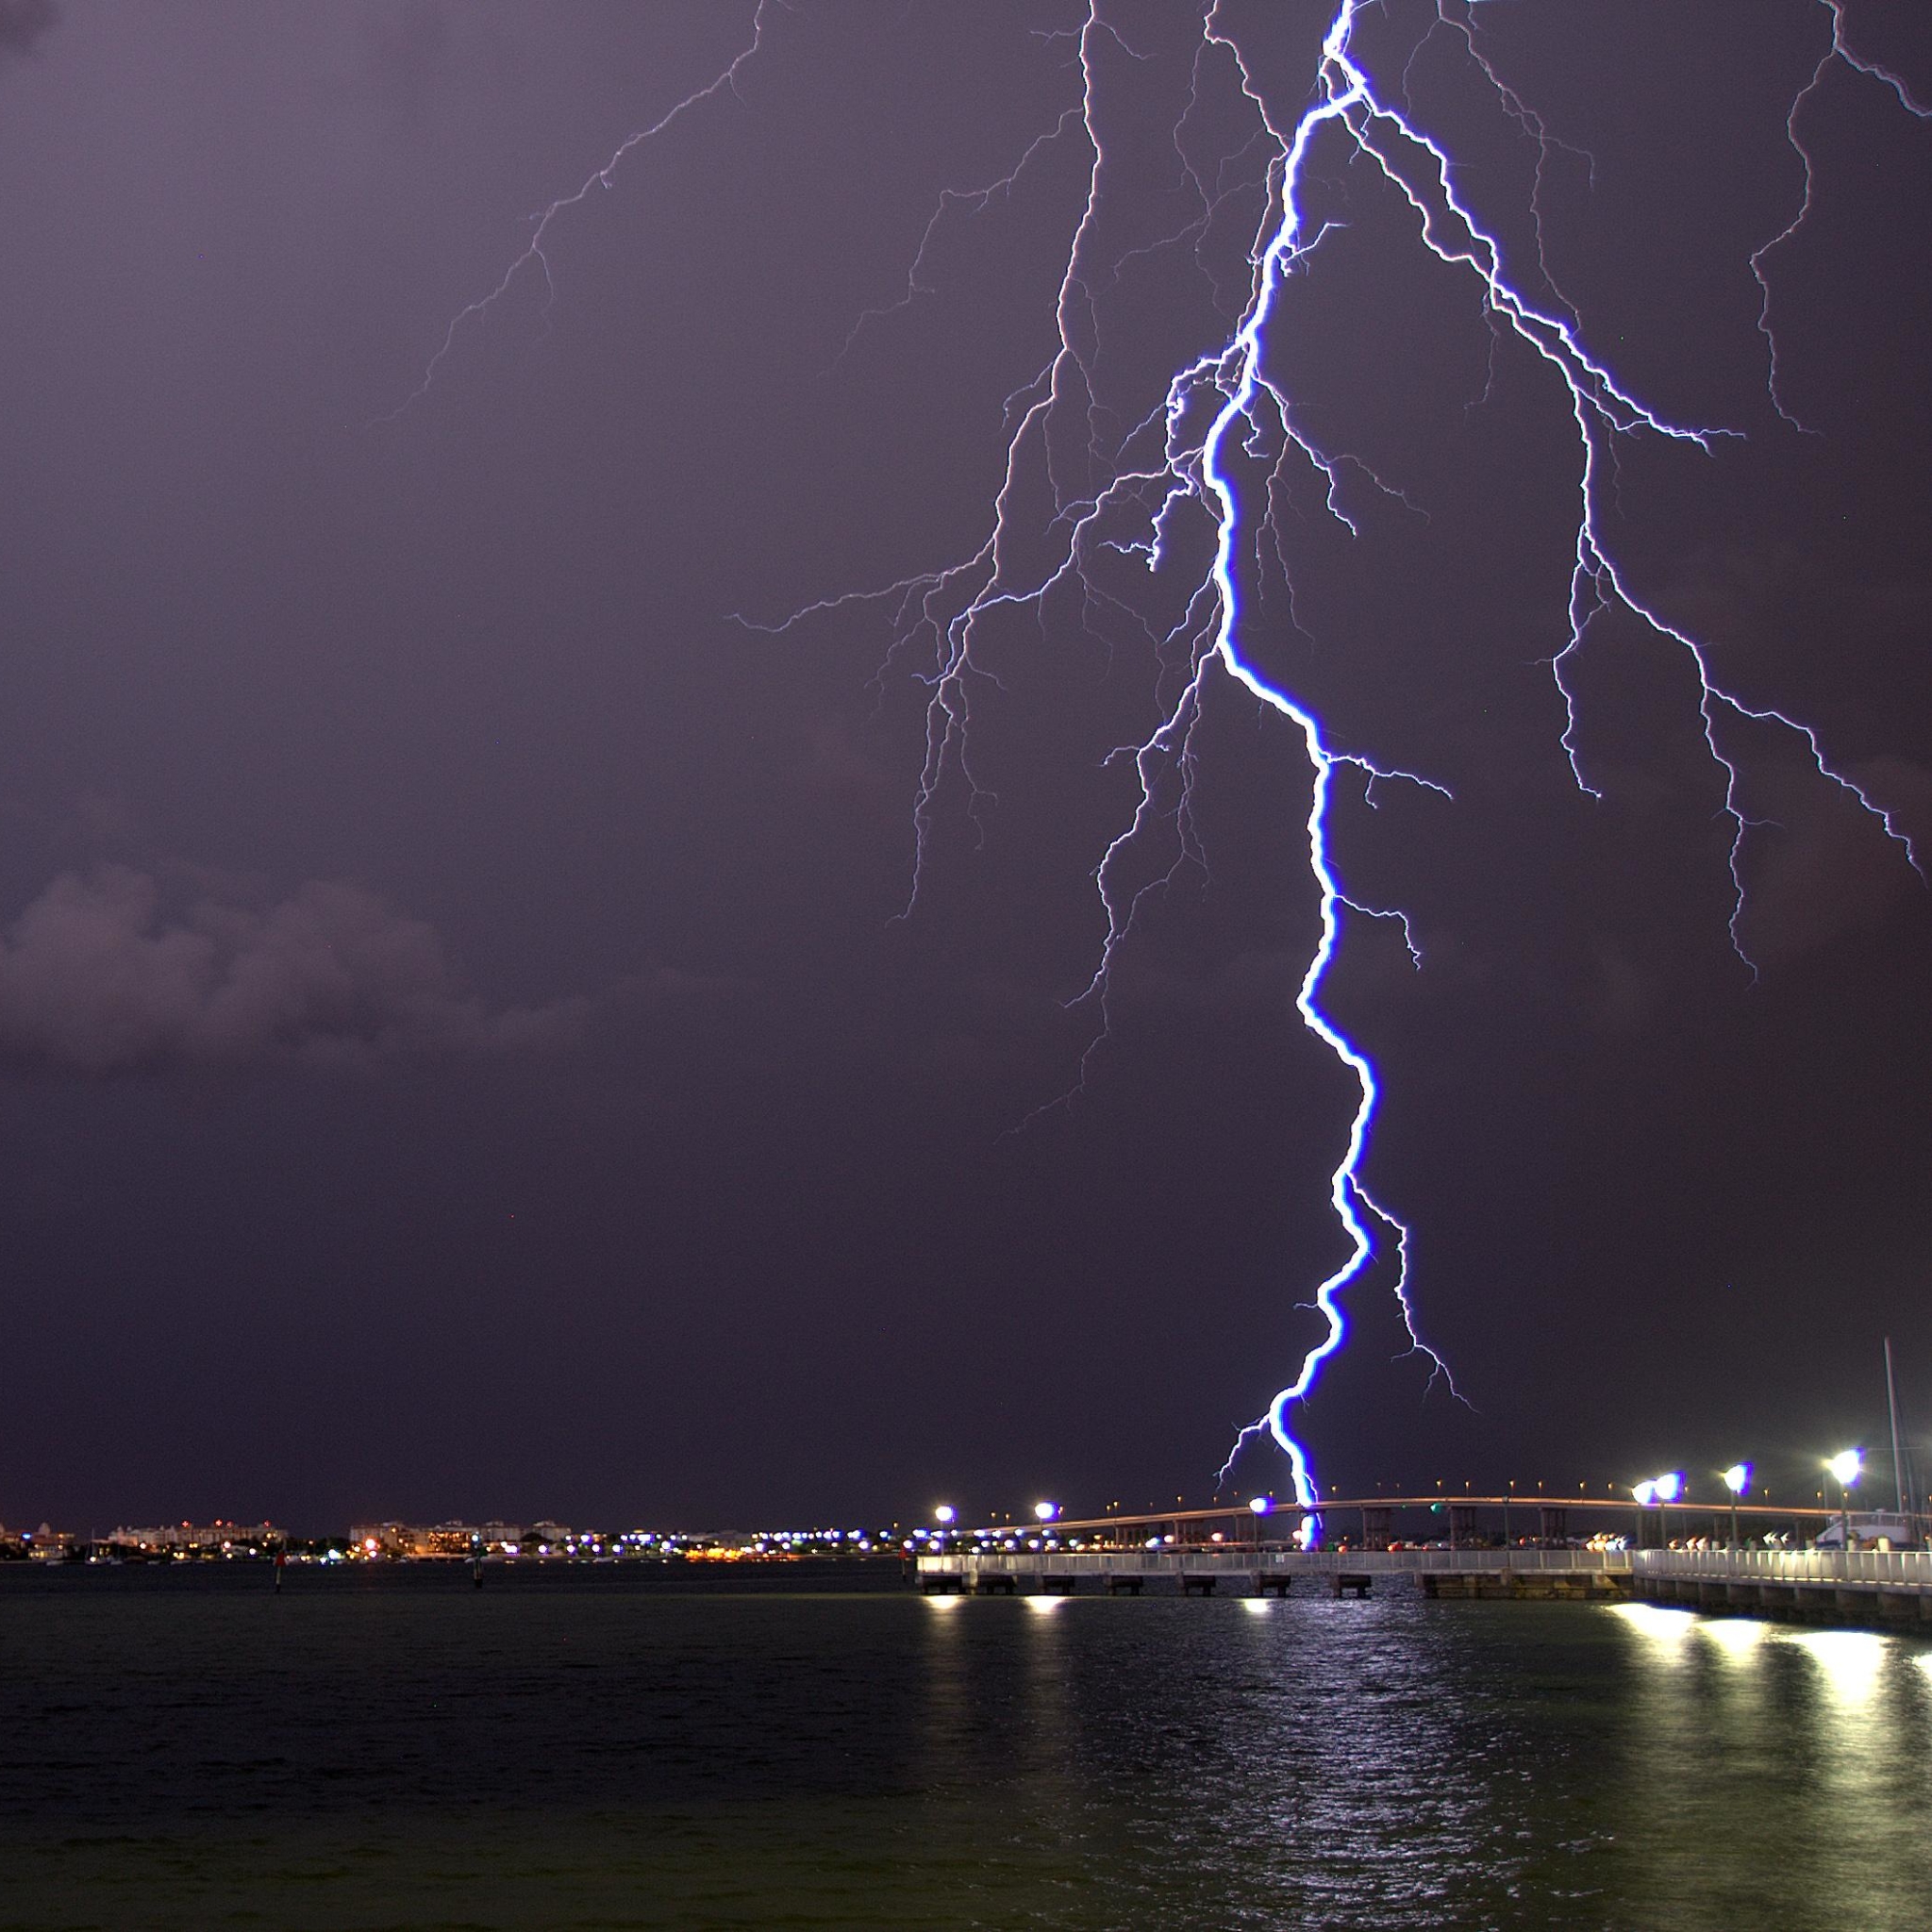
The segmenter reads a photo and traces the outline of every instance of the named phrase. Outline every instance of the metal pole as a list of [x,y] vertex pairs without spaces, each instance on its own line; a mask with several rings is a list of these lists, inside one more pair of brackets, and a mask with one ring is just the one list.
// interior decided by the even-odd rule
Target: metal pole
[[1907,1515],[1907,1498],[1890,1344],[1888,1336],[1883,1342],[1891,1445],[1898,1514],[1903,1518]]

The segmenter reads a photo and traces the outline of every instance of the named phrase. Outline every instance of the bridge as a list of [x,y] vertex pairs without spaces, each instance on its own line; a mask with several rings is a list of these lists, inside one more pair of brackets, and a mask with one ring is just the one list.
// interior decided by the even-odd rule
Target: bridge
[[[1455,1548],[1529,1539],[1562,1543],[1580,1532],[1661,1545],[1697,1536],[1736,1541],[1745,1529],[1807,1542],[1841,1511],[1814,1503],[1676,1501],[1638,1506],[1630,1496],[1512,1491],[1489,1495],[1439,1492],[1324,1499],[1317,1507],[1324,1545],[1367,1549],[1389,1548],[1404,1525],[1416,1540]],[[1053,1541],[1063,1547],[1132,1545],[1289,1547],[1290,1537],[1275,1525],[1299,1522],[1305,1513],[1293,1503],[1272,1503],[1263,1514],[1243,1503],[1191,1509],[1153,1510],[1016,1524],[1009,1522],[958,1531],[927,1532],[927,1540],[952,1547],[1037,1548]]]
[[[1367,1596],[1393,1586],[1433,1598],[1614,1600],[1637,1598],[1797,1619],[1932,1629],[1932,1551],[1749,1547],[1736,1540],[1747,1526],[1771,1539],[1805,1540],[1840,1513],[1813,1506],[1677,1504],[1644,1509],[1615,1499],[1495,1497],[1347,1498],[1321,1506],[1324,1529],[1346,1525],[1362,1539],[1312,1549],[1267,1537],[1271,1517],[1227,1507],[1054,1522],[1030,1534],[1008,1525],[928,1537],[916,1548],[909,1569],[925,1593],[1071,1595],[1084,1590],[1114,1594]],[[1425,1543],[1398,1541],[1389,1532],[1398,1511],[1441,1507],[1451,1535]],[[1616,1530],[1642,1530],[1655,1518],[1659,1547],[1629,1547]],[[1588,1542],[1570,1535],[1572,1511],[1600,1529]],[[1482,1515],[1502,1517],[1500,1540],[1482,1526]],[[1674,1521],[1685,1548],[1664,1543]]]

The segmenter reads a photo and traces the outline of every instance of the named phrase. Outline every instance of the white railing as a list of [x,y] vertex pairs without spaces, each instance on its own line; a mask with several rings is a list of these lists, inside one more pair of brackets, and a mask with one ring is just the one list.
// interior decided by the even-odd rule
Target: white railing
[[1502,1574],[1507,1573],[1624,1574],[1631,1567],[1628,1552],[1581,1549],[1441,1549],[1381,1551],[1319,1551],[1195,1548],[1066,1552],[952,1552],[917,1557],[921,1576],[987,1577],[1241,1575],[1330,1576],[1337,1574]]
[[1708,1581],[1773,1583],[1798,1586],[1861,1586],[1932,1591],[1932,1551],[1851,1551],[1812,1549],[1793,1551],[1731,1550],[1646,1550],[1637,1554],[1636,1574]]

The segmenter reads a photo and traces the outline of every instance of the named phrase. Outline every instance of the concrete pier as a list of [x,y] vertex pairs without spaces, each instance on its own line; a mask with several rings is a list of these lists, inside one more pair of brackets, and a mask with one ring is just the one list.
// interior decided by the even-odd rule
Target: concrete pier
[[1306,1594],[1361,1599],[1403,1579],[1432,1600],[1618,1600],[1629,1597],[1796,1621],[1932,1632],[1932,1551],[1601,1550],[1502,1548],[1313,1551],[1197,1545],[1173,1548],[943,1552],[917,1557],[914,1577],[926,1593],[1074,1594],[1082,1591],[1140,1596],[1144,1591],[1180,1596]]
[[1647,1550],[1636,1554],[1631,1593],[1645,1599],[1801,1622],[1932,1631],[1932,1551],[1807,1551],[1716,1550]]
[[1083,1585],[1111,1594],[1126,1593],[1291,1595],[1299,1581],[1307,1594],[1368,1598],[1380,1584],[1411,1577],[1431,1596],[1481,1597],[1620,1596],[1627,1593],[1630,1556],[1614,1551],[1496,1549],[1299,1551],[1291,1549],[1190,1546],[1159,1550],[950,1551],[915,1558],[916,1580],[926,1593],[1076,1593]]

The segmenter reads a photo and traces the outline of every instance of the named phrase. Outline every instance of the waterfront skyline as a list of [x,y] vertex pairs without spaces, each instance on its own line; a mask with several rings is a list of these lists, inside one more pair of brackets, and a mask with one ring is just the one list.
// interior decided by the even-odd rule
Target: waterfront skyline
[[[1178,876],[1119,962],[1114,1036],[1097,1054],[1078,995],[1104,939],[1090,874],[1133,801],[1108,752],[1158,720],[1155,653],[1056,615],[1004,641],[975,724],[984,809],[938,794],[917,908],[905,919],[926,690],[864,611],[772,635],[741,626],[971,553],[1002,471],[1001,403],[1038,368],[1082,180],[1077,127],[977,208],[953,203],[902,306],[941,192],[997,180],[1079,100],[1068,55],[1088,9],[998,8],[775,8],[756,61],[552,225],[547,268],[450,338],[449,321],[504,276],[543,208],[748,43],[747,4],[573,20],[508,8],[65,8],[0,56],[8,413],[16,450],[0,856],[1,1347],[16,1373],[0,1453],[0,1518],[235,1513],[321,1523],[555,1508],[571,1522],[903,1517],[937,1496],[1195,1496],[1309,1338],[1295,1307],[1340,1258],[1326,1191],[1351,1095],[1291,1011],[1310,936],[1305,758],[1230,700],[1206,717],[1200,824],[1212,874]],[[1772,733],[1742,732],[1751,980],[1732,949],[1725,836],[1681,664],[1624,625],[1585,661],[1592,800],[1572,782],[1546,659],[1562,643],[1574,464],[1547,385],[1415,251],[1408,216],[1335,154],[1319,176],[1336,227],[1272,341],[1317,434],[1374,466],[1352,541],[1299,501],[1280,524],[1295,600],[1263,603],[1264,644],[1344,735],[1457,794],[1385,795],[1338,829],[1350,877],[1413,919],[1419,973],[1391,932],[1350,931],[1329,997],[1384,1073],[1374,1179],[1414,1231],[1415,1306],[1474,1407],[1427,1388],[1379,1285],[1361,1303],[1363,1344],[1308,1411],[1325,1480],[1353,1491],[1430,1469],[1486,1484],[1627,1455],[1631,1472],[1880,1442],[1889,1332],[1910,1422],[1932,1413],[1921,1151],[1932,1137],[1928,896],[1895,848]],[[1788,705],[1921,841],[1932,841],[1925,338],[1932,130],[1875,79],[1834,67],[1804,105],[1817,207],[1763,265],[1788,423],[1774,406],[1752,256],[1788,224],[1805,182],[1785,125],[1836,15],[1798,1],[1594,19],[1497,8],[1482,45],[1555,141],[1539,195],[1556,279],[1621,379],[1674,419],[1740,430],[1704,453],[1628,451],[1620,540],[1641,580],[1764,705]],[[1109,215],[1120,276],[1097,293],[1110,408],[1146,395],[1180,339],[1214,345],[1231,226],[1172,272],[1189,192],[1148,143]],[[1471,187],[1524,242],[1529,154],[1443,35],[1412,63],[1413,100],[1463,146]],[[1201,34],[1179,11],[1121,4],[1105,80],[1130,130],[1172,127]],[[1913,17],[1847,6],[1847,38],[1932,99],[1932,36]],[[1328,8],[1286,10],[1259,80],[1295,113]],[[1225,165],[1231,216],[1259,211],[1215,74],[1188,148]],[[1392,7],[1377,59],[1428,21]]]

